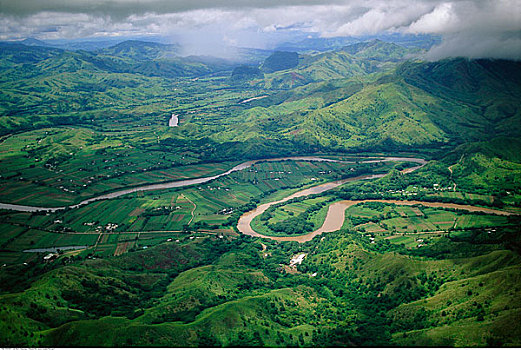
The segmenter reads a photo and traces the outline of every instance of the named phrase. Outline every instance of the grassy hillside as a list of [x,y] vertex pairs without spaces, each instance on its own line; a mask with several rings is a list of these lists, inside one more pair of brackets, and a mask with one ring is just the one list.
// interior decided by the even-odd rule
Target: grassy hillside
[[439,98],[468,106],[475,116],[468,115],[465,119],[457,118],[448,118],[441,121],[445,128],[454,130],[463,127],[469,132],[469,136],[461,136],[465,141],[497,136],[518,136],[520,131],[519,126],[520,111],[518,101],[521,96],[521,88],[518,82],[521,75],[521,66],[519,62],[475,60],[456,59],[430,63],[403,64],[397,72],[407,82]]
[[[3,332],[2,345],[68,346],[235,346],[376,346],[389,345],[422,346],[478,346],[503,344],[517,346],[520,342],[518,328],[519,305],[516,290],[520,276],[521,260],[517,253],[492,246],[486,239],[453,248],[456,255],[466,249],[467,257],[424,258],[425,254],[436,250],[444,239],[433,237],[427,250],[407,251],[397,245],[381,242],[375,245],[358,232],[339,231],[304,244],[264,242],[264,247],[248,239],[233,239],[227,242],[208,238],[187,244],[169,243],[116,258],[78,261],[64,267],[55,265],[53,270],[35,278],[31,286],[20,293],[3,295],[1,316],[10,332]],[[287,265],[291,256],[298,252],[307,253],[302,265],[289,274],[279,264]]]
[[371,41],[358,43],[343,47],[341,50],[360,59],[364,59],[382,61],[400,61],[418,50],[408,49],[400,45],[387,42],[377,39]]
[[285,70],[293,68],[297,66],[299,62],[299,57],[298,53],[294,52],[280,51],[275,51],[273,54],[266,58],[262,66],[261,65],[261,70],[270,73],[278,71]]
[[393,144],[402,145],[411,145],[428,144],[447,141],[447,136],[428,117],[431,112],[426,112],[422,105],[433,102],[429,96],[420,91],[410,87],[397,84],[381,84],[374,86],[370,86],[342,101],[308,114],[303,126],[303,132],[312,133],[319,140],[325,143],[327,138],[333,146],[339,145],[345,148],[355,147],[376,148],[379,144],[388,143],[391,148]]
[[457,148],[443,159],[443,163],[452,170],[451,176],[452,180],[461,191],[471,191],[486,194],[493,194],[499,201],[503,201],[509,205],[516,206],[519,201],[519,197],[520,189],[519,185],[521,177],[520,156],[521,144],[518,138],[506,137],[494,138],[487,142],[478,142],[465,144]]
[[[364,150],[385,149],[407,150],[417,146],[429,146],[477,141],[489,135],[517,137],[519,113],[517,101],[521,94],[516,78],[520,73],[519,64],[500,61],[468,61],[457,59],[432,63],[409,61],[401,63],[412,51],[393,44],[374,41],[347,47],[341,50],[305,57],[293,68],[257,77],[248,83],[238,85],[227,79],[230,73],[201,80],[197,78],[183,79],[179,77],[198,77],[227,67],[220,65],[212,65],[199,60],[169,56],[165,51],[172,50],[157,44],[127,42],[96,53],[59,51],[52,49],[46,54],[42,52],[36,61],[18,64],[12,62],[13,55],[6,52],[1,60],[7,65],[2,92],[3,107],[0,112],[5,117],[1,126],[4,134],[38,127],[80,123],[90,127],[123,131],[130,126],[139,127],[165,125],[165,121],[156,116],[175,112],[183,116],[179,135],[200,139],[208,136],[219,142],[249,139],[258,147],[273,141],[278,147],[298,149],[304,145],[309,148]],[[18,50],[22,53],[36,48],[25,47]]]
[[[314,144],[331,149],[358,150],[410,150],[419,147],[437,147],[444,145],[451,147],[455,145],[485,139],[488,135],[518,137],[519,111],[517,100],[521,97],[519,87],[513,80],[520,71],[517,63],[453,60],[431,63],[408,61],[399,65],[395,72],[391,69],[397,64],[388,59],[386,68],[378,62],[379,57],[369,44],[370,49],[363,46],[353,50],[353,55],[340,51],[305,57],[297,68],[279,73],[269,74],[259,82],[271,88],[278,87],[290,90],[270,95],[252,104],[253,107],[239,114],[236,119],[243,127],[249,137],[283,137],[297,143]],[[374,60],[357,58],[358,51],[374,54]],[[379,49],[386,53],[389,46],[403,56],[404,52],[388,44]],[[218,135],[233,135],[233,131],[227,131]],[[462,81],[449,78],[463,76]]]
[[[415,302],[399,306],[391,312],[392,316],[398,323],[396,329],[400,331],[392,337],[397,343],[403,346],[471,346],[516,346],[519,340],[514,335],[518,330],[520,311],[519,299],[516,291],[521,277],[519,267],[508,266],[512,264],[502,252],[492,253],[495,262],[491,262],[484,256],[467,263],[464,268],[470,271],[469,277],[444,284],[435,295],[420,302]],[[399,323],[402,321],[415,318],[422,320],[416,324]]]

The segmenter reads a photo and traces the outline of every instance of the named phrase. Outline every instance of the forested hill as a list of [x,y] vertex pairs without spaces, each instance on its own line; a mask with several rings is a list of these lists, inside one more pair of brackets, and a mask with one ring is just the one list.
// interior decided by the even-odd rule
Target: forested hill
[[[483,140],[491,136],[516,136],[520,134],[519,109],[521,68],[519,62],[454,59],[435,62],[425,62],[407,59],[418,54],[418,49],[407,49],[395,44],[375,40],[351,45],[336,51],[298,57],[296,53],[280,52],[268,57],[260,68],[265,70],[265,76],[256,73],[242,77],[254,80],[247,86],[237,86],[232,79],[223,81],[222,87],[229,91],[252,90],[252,94],[266,94],[267,98],[241,105],[239,110],[224,106],[227,120],[219,130],[208,134],[202,130],[194,137],[209,137],[217,141],[242,142],[246,139],[257,139],[261,146],[273,138],[290,143],[328,149],[359,150],[382,149],[409,150],[417,146],[451,144]],[[135,89],[138,96],[143,94],[142,86],[150,86],[158,97],[169,98],[173,91],[164,88],[170,78],[199,77],[225,70],[229,73],[236,65],[215,61],[178,57],[178,46],[134,41],[126,41],[112,47],[92,52],[81,51],[73,52],[58,49],[18,44],[4,44],[0,59],[2,69],[3,103],[0,112],[4,117],[0,129],[5,133],[37,125],[88,123],[82,112],[121,105],[119,98],[125,89]],[[66,95],[69,102],[65,111],[62,101]],[[235,133],[238,125],[246,132]],[[195,125],[204,125],[205,121],[194,121]],[[83,102],[87,95],[90,101]],[[36,107],[39,115],[33,114]]]
[[[253,103],[257,108],[244,111],[237,120],[246,125],[247,135],[231,135],[233,140],[242,140],[242,136],[266,138],[267,133],[296,142],[319,145],[326,148],[341,150],[411,150],[418,147],[446,145],[450,147],[467,142],[485,140],[492,136],[508,136],[515,137],[521,135],[520,111],[518,102],[521,97],[521,88],[517,81],[521,68],[519,62],[453,59],[436,62],[407,61],[396,64],[396,68],[370,73],[351,68],[352,60],[338,62],[339,52],[324,53],[309,64],[305,60],[294,69],[265,75],[264,80],[255,79],[256,84],[273,83],[283,84],[295,82],[296,87],[273,93],[270,97]],[[329,80],[318,80],[306,74],[308,68],[315,75],[321,72],[327,76],[334,72],[335,76]],[[340,78],[344,69],[346,78]]]

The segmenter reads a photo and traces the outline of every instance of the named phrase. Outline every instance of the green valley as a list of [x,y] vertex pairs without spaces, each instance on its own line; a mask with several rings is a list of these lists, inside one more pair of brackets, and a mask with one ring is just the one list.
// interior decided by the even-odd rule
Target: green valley
[[[129,40],[89,51],[2,41],[0,45],[0,346],[13,347],[520,347],[521,209],[521,66],[520,61],[454,58],[425,61],[425,47],[373,39],[354,43],[322,39],[321,44],[305,41],[274,50],[237,49],[234,58],[216,58],[203,55],[181,55],[181,45]],[[327,228],[333,215],[334,229]],[[336,204],[341,212],[330,212]]]

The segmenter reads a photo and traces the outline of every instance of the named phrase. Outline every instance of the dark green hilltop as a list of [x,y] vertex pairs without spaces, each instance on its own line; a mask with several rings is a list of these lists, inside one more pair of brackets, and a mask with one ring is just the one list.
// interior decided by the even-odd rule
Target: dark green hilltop
[[[182,55],[180,46],[133,40],[107,47],[71,50],[37,41],[0,42],[0,346],[9,347],[520,347],[521,337],[521,61],[454,58],[428,62],[422,57],[431,40],[407,45],[376,40],[348,43],[339,39],[319,42],[310,39],[274,50],[236,49],[232,59]],[[242,224],[254,209],[272,204],[250,219],[246,230]],[[178,181],[220,176],[215,178],[171,185]],[[339,215],[330,214],[336,205],[344,205]],[[146,189],[146,185],[163,184],[162,189]],[[254,161],[232,172],[227,171],[247,161]],[[335,228],[316,233],[334,221]],[[306,196],[291,196],[307,189]]]

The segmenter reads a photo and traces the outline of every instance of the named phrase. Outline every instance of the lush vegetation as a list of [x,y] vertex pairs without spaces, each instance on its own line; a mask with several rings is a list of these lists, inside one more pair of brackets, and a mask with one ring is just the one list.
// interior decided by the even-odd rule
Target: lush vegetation
[[283,70],[294,68],[298,65],[299,57],[297,52],[277,51],[268,57],[267,57],[262,66],[262,70],[270,73]]
[[[0,209],[0,346],[185,347],[520,346],[521,216],[501,215],[428,205],[433,202],[476,206],[521,214],[520,62],[454,59],[432,62],[409,58],[422,50],[376,40],[347,46],[332,42],[338,49],[314,53],[242,50],[237,61],[178,56],[179,46],[131,41],[95,51],[76,51],[8,43],[0,43],[0,189],[3,203],[49,207],[63,206],[64,210],[27,212]],[[250,238],[237,233],[238,217],[264,203],[276,202],[298,191],[332,181],[371,174],[379,178],[348,182],[330,191],[277,203],[251,222],[256,232],[282,240],[315,231],[323,224],[330,204],[343,200],[375,200],[348,206],[342,228],[302,243]],[[218,175],[247,160],[312,155],[342,162],[295,160],[261,161],[250,167],[204,183],[178,188],[137,192],[76,207],[70,206],[98,195],[136,186]],[[410,174],[402,171],[418,164],[410,161],[377,161],[386,156],[425,158],[429,163]],[[179,126],[167,126],[173,113],[179,117]],[[412,206],[395,201],[422,201]]]
[[[48,345],[175,346],[380,346],[389,344],[415,346],[441,346],[514,345],[520,341],[514,326],[504,327],[505,323],[518,317],[519,307],[515,291],[518,282],[521,261],[515,248],[519,249],[519,233],[516,228],[498,229],[493,232],[484,230],[447,236],[431,236],[423,248],[409,249],[402,243],[381,239],[375,243],[357,230],[343,230],[305,244],[264,242],[265,248],[251,239],[237,236],[220,239],[214,236],[168,243],[116,257],[95,260],[76,257],[31,267],[40,271],[23,286],[2,286],[6,291],[23,289],[22,293],[3,295],[1,312],[7,332],[2,332],[4,344]],[[286,270],[290,257],[301,252],[309,254],[297,270]],[[3,270],[3,275],[29,273],[30,267]]]

